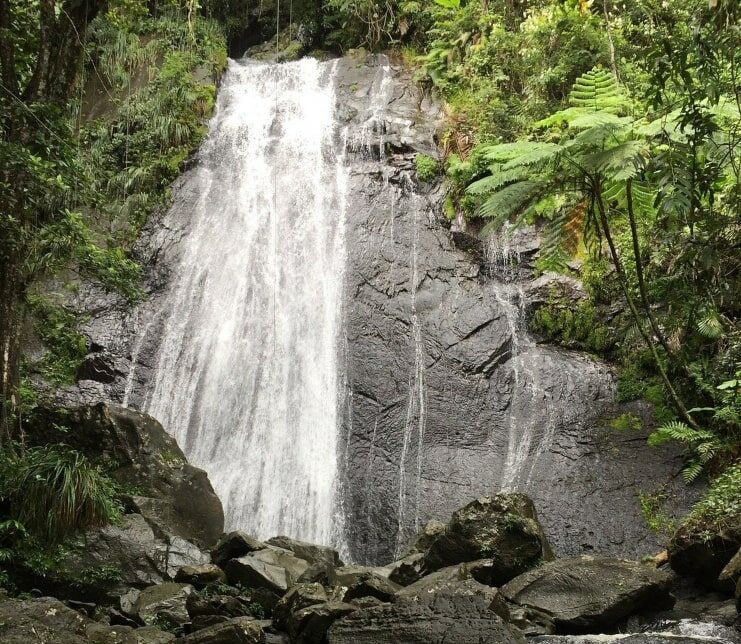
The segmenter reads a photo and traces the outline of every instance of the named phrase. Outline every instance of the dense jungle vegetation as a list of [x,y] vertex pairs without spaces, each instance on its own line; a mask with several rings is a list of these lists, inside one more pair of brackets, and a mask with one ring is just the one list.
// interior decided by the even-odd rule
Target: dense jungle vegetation
[[[575,261],[590,298],[575,308],[554,303],[537,311],[533,329],[549,341],[601,355],[619,365],[618,395],[623,402],[643,398],[654,404],[657,425],[650,442],[680,441],[686,448],[685,479],[709,478],[710,493],[690,519],[706,531],[741,513],[741,334],[738,327],[741,141],[741,9],[735,0],[357,0],[254,2],[235,0],[0,0],[0,375],[2,427],[0,555],[33,558],[27,537],[54,544],[74,530],[116,519],[116,491],[104,472],[66,451],[23,448],[19,422],[39,397],[38,381],[59,385],[73,380],[88,343],[77,331],[78,314],[42,286],[52,281],[72,289],[81,275],[133,302],[141,297],[140,269],[131,257],[132,244],[150,215],[168,204],[168,189],[202,139],[226,57],[283,29],[298,55],[320,49],[336,53],[359,47],[390,51],[417,69],[418,80],[444,99],[448,122],[440,139],[442,163],[420,157],[416,166],[423,181],[444,173],[449,181],[446,216],[463,221],[483,235],[535,221],[543,225],[546,240],[538,269],[569,272]],[[22,355],[22,341],[31,326],[49,350],[32,364]],[[34,481],[33,494],[22,494],[20,481]],[[615,424],[631,428],[639,419],[627,416]]]

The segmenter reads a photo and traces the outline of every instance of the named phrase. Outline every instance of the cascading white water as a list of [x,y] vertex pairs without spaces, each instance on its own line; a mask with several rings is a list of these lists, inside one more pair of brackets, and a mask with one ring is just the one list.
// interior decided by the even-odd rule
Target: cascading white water
[[198,200],[164,304],[166,320],[146,409],[174,435],[192,462],[206,470],[223,503],[228,529],[242,528],[260,538],[282,534],[319,543],[340,545],[341,539],[335,504],[339,414],[338,365],[344,258],[344,213],[347,176],[342,142],[336,143],[334,64],[309,59],[281,65],[231,61],[221,89],[210,135],[201,153],[201,162],[187,182],[198,190]]

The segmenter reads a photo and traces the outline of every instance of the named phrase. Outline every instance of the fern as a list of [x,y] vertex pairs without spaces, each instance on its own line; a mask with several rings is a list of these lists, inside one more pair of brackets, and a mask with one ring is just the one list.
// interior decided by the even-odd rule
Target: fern
[[524,166],[533,166],[550,160],[557,156],[562,150],[562,146],[552,143],[532,143],[528,149],[523,151],[521,154],[505,163],[502,168],[505,171]]
[[626,104],[626,100],[613,76],[607,70],[596,68],[585,73],[576,80],[569,97],[569,102],[572,106],[587,108],[593,110],[611,110],[619,108]]
[[648,153],[643,141],[628,140],[613,147],[588,154],[583,158],[588,167],[597,169],[609,176],[612,182],[621,182],[635,178],[644,167]]
[[715,433],[703,429],[697,430],[680,421],[670,421],[657,429],[648,438],[649,445],[658,446],[674,440],[682,444],[688,449],[687,462],[682,472],[684,480],[688,482],[695,480],[705,470],[709,463],[726,450],[727,446]]
[[530,141],[517,141],[517,142],[483,146],[479,150],[483,158],[493,163],[505,163],[526,154],[530,154],[541,149],[545,149],[550,150],[552,144],[547,144]]
[[709,340],[717,340],[723,335],[723,326],[717,314],[714,310],[706,310],[701,318],[696,323],[697,330],[700,335]]
[[527,178],[530,171],[526,166],[516,167],[506,171],[502,170],[501,164],[494,165],[489,168],[491,175],[482,178],[469,185],[466,189],[466,193],[473,196],[477,196],[487,194],[511,183]]
[[496,192],[485,201],[477,210],[477,215],[486,218],[496,217],[503,222],[515,214],[519,214],[538,197],[542,195],[545,186],[543,182],[524,180],[507,186]]

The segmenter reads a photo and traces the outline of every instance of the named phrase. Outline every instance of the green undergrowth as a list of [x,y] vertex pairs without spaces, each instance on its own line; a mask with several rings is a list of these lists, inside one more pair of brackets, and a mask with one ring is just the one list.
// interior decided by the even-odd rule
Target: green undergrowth
[[84,163],[91,171],[95,202],[90,210],[96,229],[105,232],[114,244],[126,248],[136,239],[141,228],[153,211],[168,204],[170,183],[181,173],[185,161],[206,135],[205,124],[213,109],[217,82],[226,64],[226,44],[220,27],[214,22],[198,16],[189,24],[182,12],[164,13],[155,18],[148,13],[133,16],[109,11],[91,24],[88,47],[89,58],[99,62],[88,69],[87,100],[81,107],[82,126],[80,130],[81,147],[85,152]]
[[741,463],[737,462],[727,468],[711,481],[708,491],[701,500],[697,503],[678,529],[677,534],[680,538],[690,536],[697,537],[707,540],[724,531],[730,529],[738,533],[741,529]]
[[[33,321],[35,331],[47,349],[41,358],[33,366],[33,371],[38,373],[51,383],[61,385],[73,382],[81,363],[87,352],[88,340],[76,330],[80,317],[72,311],[65,307],[39,295],[28,296],[28,304]],[[26,405],[34,399],[28,391]]]
[[591,302],[583,301],[568,307],[552,304],[539,307],[534,314],[530,324],[532,330],[550,342],[569,348],[581,350],[600,355],[607,355],[614,345],[614,338],[610,330],[603,322],[599,313]]
[[[206,121],[213,111],[217,83],[226,65],[226,42],[220,25],[199,15],[189,23],[183,9],[160,7],[155,18],[143,4],[114,2],[90,24],[85,41],[85,66],[73,106],[77,154],[68,161],[78,184],[75,210],[70,209],[53,224],[42,238],[50,242],[38,251],[46,263],[46,274],[57,272],[69,256],[81,275],[91,276],[132,303],[142,299],[141,269],[128,255],[144,224],[154,213],[164,210],[170,202],[170,187],[206,134]],[[26,304],[36,333],[48,350],[35,364],[25,360],[21,363],[22,402],[27,406],[35,401],[32,372],[55,385],[71,384],[88,347],[85,339],[77,330],[82,318],[75,310],[30,291]]]
[[422,154],[417,154],[415,158],[416,177],[422,182],[426,183],[432,181],[438,176],[439,169],[439,165],[437,160],[430,156]]
[[17,589],[14,582],[15,572],[20,572],[22,578],[35,578],[60,581],[78,586],[103,586],[112,584],[120,578],[120,572],[110,567],[93,570],[69,570],[64,566],[75,537],[84,530],[117,522],[122,515],[119,486],[103,469],[90,463],[84,455],[62,445],[50,445],[28,448],[16,445],[4,448],[0,455],[0,584],[12,591]]

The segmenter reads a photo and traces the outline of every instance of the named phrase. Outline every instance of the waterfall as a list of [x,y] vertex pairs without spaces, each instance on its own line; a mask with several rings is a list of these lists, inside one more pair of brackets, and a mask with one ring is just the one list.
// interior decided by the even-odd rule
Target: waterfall
[[193,191],[190,219],[168,289],[156,314],[165,316],[152,382],[145,401],[146,411],[160,420],[182,446],[190,461],[206,470],[225,508],[227,529],[242,529],[261,538],[282,534],[319,543],[340,544],[342,527],[335,504],[339,414],[339,373],[344,255],[344,219],[347,172],[335,117],[335,64],[308,59],[282,65],[230,60],[199,164],[188,176],[184,189]]

